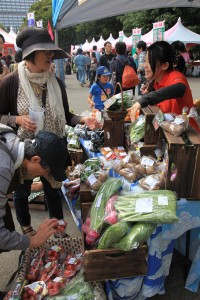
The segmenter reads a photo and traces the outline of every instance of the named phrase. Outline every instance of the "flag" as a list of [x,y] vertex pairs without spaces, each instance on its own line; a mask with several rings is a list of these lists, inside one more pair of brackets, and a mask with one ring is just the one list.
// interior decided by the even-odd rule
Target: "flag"
[[34,12],[30,12],[28,13],[27,14],[28,26],[34,26],[35,24],[35,19]]
[[48,31],[50,35],[52,40],[54,40],[54,36],[53,33],[50,22],[48,19]]
[[43,21],[41,20],[37,21],[36,22],[37,27],[43,28]]

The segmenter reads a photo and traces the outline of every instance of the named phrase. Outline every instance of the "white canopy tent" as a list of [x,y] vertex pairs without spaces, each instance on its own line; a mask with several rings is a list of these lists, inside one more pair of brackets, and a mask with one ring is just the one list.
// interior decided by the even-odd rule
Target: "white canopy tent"
[[200,44],[200,35],[196,33],[195,33],[183,26],[183,25],[180,18],[179,18],[175,28],[173,32],[167,37],[164,39],[168,42],[171,43],[175,41],[179,40],[186,44]]

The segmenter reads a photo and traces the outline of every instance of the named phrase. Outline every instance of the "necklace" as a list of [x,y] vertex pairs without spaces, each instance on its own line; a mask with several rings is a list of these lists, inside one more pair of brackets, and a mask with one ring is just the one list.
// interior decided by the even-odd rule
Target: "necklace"
[[41,85],[30,82],[32,88],[37,98],[38,97],[39,98],[42,94],[43,90],[46,90],[47,89],[46,85]]

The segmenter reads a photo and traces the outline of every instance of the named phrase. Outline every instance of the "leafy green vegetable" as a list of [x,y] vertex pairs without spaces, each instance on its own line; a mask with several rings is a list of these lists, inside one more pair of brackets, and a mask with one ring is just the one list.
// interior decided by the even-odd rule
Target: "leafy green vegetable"
[[125,236],[129,231],[132,226],[130,223],[126,222],[119,222],[115,224],[108,227],[101,237],[97,249],[103,249],[112,248],[114,243],[115,243],[121,240],[121,238]]
[[175,194],[173,191],[165,190],[156,190],[154,191],[150,191],[139,193],[130,193],[125,195],[119,196],[114,204],[116,209],[118,213],[118,219],[123,222],[127,221],[132,222],[142,222],[165,223],[172,223],[178,220],[176,213],[176,203],[177,199]]
[[140,141],[144,136],[145,132],[145,119],[144,115],[140,115],[136,120],[131,126],[130,131],[130,137],[131,143],[136,143]]
[[119,250],[130,251],[133,249],[137,248],[145,242],[146,242],[151,235],[155,229],[157,225],[152,223],[151,224],[147,223],[136,223],[138,224],[134,225],[127,235],[120,240],[119,242],[114,244],[113,247],[114,248]]
[[[129,95],[125,94],[123,97],[123,108],[124,110],[131,107],[133,104],[132,100],[131,100]],[[116,99],[116,100],[108,109],[112,111],[116,111],[121,109],[121,107],[122,99],[120,98],[121,99]]]
[[66,287],[62,290],[61,295],[66,296],[74,296],[74,298],[76,294],[76,298],[73,299],[82,300],[94,300],[95,296],[92,290],[92,287],[90,283],[84,281],[83,273],[81,271],[77,276],[72,279],[69,283],[67,283]]
[[118,191],[122,184],[121,179],[117,178],[108,178],[102,185],[99,190],[92,205],[90,213],[91,223],[91,229],[100,232],[102,228],[102,226],[104,222],[104,212],[106,204],[110,197]]

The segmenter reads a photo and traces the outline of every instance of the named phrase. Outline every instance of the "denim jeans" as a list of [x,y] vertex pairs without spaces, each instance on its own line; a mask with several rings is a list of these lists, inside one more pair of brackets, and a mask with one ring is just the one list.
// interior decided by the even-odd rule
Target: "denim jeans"
[[[14,202],[16,213],[17,219],[20,225],[23,226],[29,226],[31,223],[31,217],[29,211],[28,200],[28,196],[29,196],[31,192],[31,188],[32,180],[26,180],[25,179],[24,184],[19,184],[16,189],[14,193]],[[49,217],[52,218],[63,219],[63,214],[62,203],[61,201],[62,197],[61,190],[59,189],[53,189],[48,181],[43,177],[41,177],[41,180],[43,184],[43,189],[46,197],[47,205],[49,213]]]
[[85,81],[85,75],[86,73],[85,66],[78,66],[78,77],[81,84],[83,85]]

